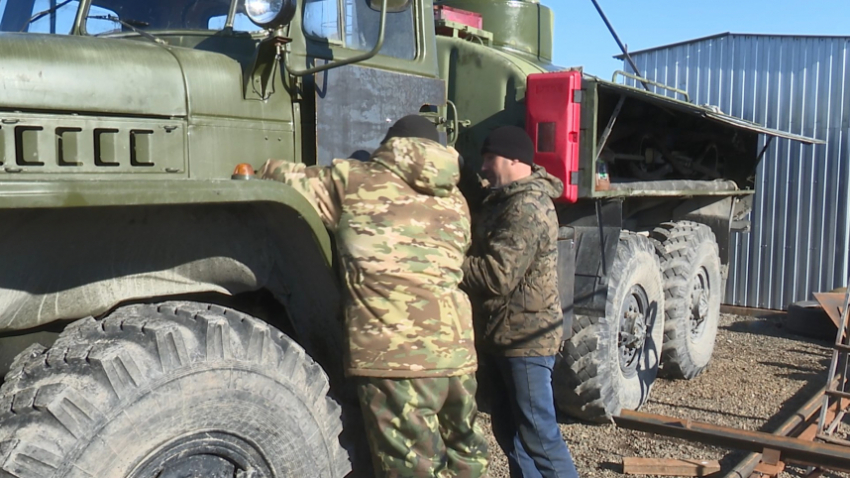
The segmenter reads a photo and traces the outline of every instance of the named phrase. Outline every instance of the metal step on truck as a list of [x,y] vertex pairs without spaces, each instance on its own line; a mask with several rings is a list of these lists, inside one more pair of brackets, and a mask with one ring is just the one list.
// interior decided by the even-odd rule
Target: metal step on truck
[[[229,476],[236,477],[339,477],[350,473],[352,445],[363,444],[342,370],[343,331],[331,237],[306,199],[282,183],[252,179],[249,171],[232,171],[239,162],[258,167],[270,157],[323,165],[338,157],[367,157],[393,120],[418,111],[435,122],[466,159],[467,178],[475,176],[482,139],[497,125],[523,125],[536,141],[537,161],[567,185],[558,206],[562,235],[560,285],[572,331],[559,360],[555,381],[559,406],[578,417],[598,421],[645,403],[658,371],[675,378],[692,378],[705,369],[711,357],[728,258],[729,230],[745,227],[762,134],[811,143],[810,139],[767,129],[680,98],[662,96],[552,65],[552,11],[535,1],[480,0],[19,0],[0,4],[0,377],[0,478]],[[474,180],[466,182],[470,203],[475,208]]]

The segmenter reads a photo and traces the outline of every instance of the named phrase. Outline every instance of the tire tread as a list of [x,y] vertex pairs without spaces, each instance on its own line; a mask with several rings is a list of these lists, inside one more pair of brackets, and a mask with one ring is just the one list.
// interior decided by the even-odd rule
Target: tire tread
[[[599,341],[608,334],[607,330],[606,317],[577,315],[573,322],[571,339],[564,342],[556,368],[555,395],[559,407],[574,417],[596,422],[610,421],[620,410],[619,400],[608,370],[606,360],[599,351]],[[630,258],[643,253],[653,258],[657,266],[657,260],[653,243],[643,236],[626,231],[621,232],[617,255],[609,272],[609,284],[617,284],[624,279]],[[606,311],[616,309],[610,285],[606,300]]]
[[[707,225],[691,221],[664,222],[650,231],[650,237],[654,243],[660,260],[665,282],[665,317],[664,342],[662,352],[662,363],[660,374],[665,377],[679,379],[693,379],[704,371],[707,365],[699,365],[694,363],[687,352],[687,336],[683,336],[680,330],[682,320],[688,320],[681,314],[688,314],[683,309],[687,309],[689,277],[693,264],[697,258],[697,249],[700,244],[709,243],[718,251],[715,235]],[[719,265],[719,253],[715,253],[717,259]],[[711,343],[713,348],[713,332]]]
[[[147,387],[169,370],[197,361],[210,361],[231,357],[268,367],[270,360],[286,368],[274,372],[302,391],[327,444],[335,444],[342,429],[339,405],[327,395],[328,380],[320,366],[307,356],[301,347],[284,335],[271,333],[268,325],[250,316],[216,306],[186,302],[169,302],[157,305],[131,305],[118,309],[104,319],[85,318],[70,324],[49,350],[35,343],[16,357],[0,391],[0,477],[31,478],[51,478],[64,463],[64,456],[81,436],[91,437],[109,414],[116,410],[134,389]],[[329,476],[344,476],[351,470],[348,456],[340,446],[327,450],[334,459],[328,465]],[[243,346],[253,353],[242,353]]]

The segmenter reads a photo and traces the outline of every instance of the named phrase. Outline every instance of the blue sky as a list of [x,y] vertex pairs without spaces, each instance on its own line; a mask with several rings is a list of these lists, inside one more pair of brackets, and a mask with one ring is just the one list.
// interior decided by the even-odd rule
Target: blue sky
[[[633,51],[726,32],[850,36],[850,0],[598,0],[623,41]],[[554,63],[561,66],[583,66],[586,72],[609,79],[614,70],[622,68],[622,63],[611,57],[620,51],[593,6],[591,0],[540,0],[555,12],[555,48]],[[50,19],[44,17],[30,28],[37,31],[46,30]],[[60,15],[60,30],[67,30],[73,17]],[[48,5],[48,0],[36,0],[34,11],[39,11]],[[74,12],[77,1],[63,7],[62,12]],[[111,22],[99,21],[105,24],[103,30],[114,28]],[[9,0],[0,0],[0,13]]]
[[[793,34],[850,36],[850,0],[597,0],[630,52],[725,32],[746,33]],[[561,66],[583,66],[586,72],[609,79],[614,70],[622,69],[622,62],[612,59],[620,50],[589,0],[540,0],[555,12],[555,32],[554,63]]]

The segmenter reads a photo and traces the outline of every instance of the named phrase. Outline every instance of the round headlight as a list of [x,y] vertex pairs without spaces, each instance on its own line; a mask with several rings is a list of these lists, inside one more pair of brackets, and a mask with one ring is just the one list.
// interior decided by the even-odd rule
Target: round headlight
[[266,28],[276,28],[288,24],[294,16],[295,12],[295,0],[245,0],[245,11],[250,20],[259,26]]

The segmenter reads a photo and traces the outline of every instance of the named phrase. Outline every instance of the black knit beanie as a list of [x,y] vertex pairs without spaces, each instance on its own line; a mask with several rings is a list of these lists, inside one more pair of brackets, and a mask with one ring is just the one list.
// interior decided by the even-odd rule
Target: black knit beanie
[[383,144],[393,138],[399,137],[404,138],[422,138],[434,141],[439,143],[439,136],[436,128],[430,121],[423,117],[418,115],[408,115],[395,122],[389,129],[381,144]]
[[531,139],[524,129],[514,126],[503,126],[492,131],[485,140],[480,154],[491,153],[508,159],[517,160],[529,165],[534,165],[534,145]]

